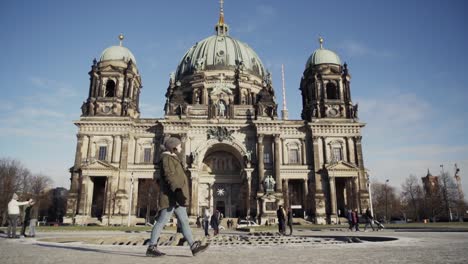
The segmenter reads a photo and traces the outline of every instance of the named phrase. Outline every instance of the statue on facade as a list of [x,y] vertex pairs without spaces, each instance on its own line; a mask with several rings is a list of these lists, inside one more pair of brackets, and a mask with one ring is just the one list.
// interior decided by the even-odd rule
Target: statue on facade
[[170,74],[170,85],[175,85],[175,74],[176,73],[172,72]]
[[218,106],[218,111],[219,111],[218,113],[220,117],[225,117],[226,115],[226,106],[224,102],[220,100]]
[[82,112],[82,116],[84,116],[88,115],[88,110],[87,103],[84,101],[81,107]]
[[199,104],[200,102],[200,94],[198,90],[196,91],[195,92],[195,96],[194,94],[195,100],[195,104]]
[[356,118],[357,120],[358,116],[358,103],[357,103],[352,107],[353,109],[353,118]]
[[247,150],[247,151],[244,157],[244,162],[246,167],[249,168],[251,167],[252,157],[252,152],[251,150]]
[[267,176],[264,181],[264,187],[267,193],[268,193],[274,192],[274,189],[276,182],[271,175],[269,176]]
[[203,58],[198,58],[196,62],[195,63],[195,67],[194,65],[195,71],[198,71],[203,70],[203,66],[205,59],[206,58],[201,57]]

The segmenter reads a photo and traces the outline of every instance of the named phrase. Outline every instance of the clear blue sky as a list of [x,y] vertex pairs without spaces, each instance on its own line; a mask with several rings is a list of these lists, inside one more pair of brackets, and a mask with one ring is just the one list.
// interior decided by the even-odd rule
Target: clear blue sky
[[[454,162],[459,164],[465,191],[468,195],[468,165],[467,114],[468,88],[465,79],[468,71],[466,50],[468,46],[467,17],[468,1],[335,1],[225,0],[225,20],[230,26],[230,35],[250,45],[258,54],[272,74],[277,95],[281,87],[280,72],[281,64],[285,65],[287,99],[291,118],[299,119],[301,107],[299,84],[306,60],[318,46],[317,38],[321,34],[325,39],[325,47],[335,51],[348,63],[352,76],[352,101],[359,103],[361,121],[368,123],[363,133],[365,163],[374,179],[381,182],[388,178],[391,184],[398,187],[409,174],[424,176],[428,167],[434,175],[439,173],[441,164],[452,174]],[[69,187],[69,168],[73,163],[76,145],[76,128],[72,121],[79,119],[81,103],[86,99],[89,85],[88,73],[93,58],[98,58],[105,47],[118,44],[117,35],[122,32],[125,36],[124,45],[134,52],[143,82],[141,101],[143,117],[163,117],[162,107],[170,73],[174,71],[181,57],[196,42],[214,33],[214,25],[217,21],[219,5],[217,0],[188,1],[19,1],[7,0],[0,3],[0,47],[3,52],[0,64],[0,157],[10,157],[19,159],[34,172],[41,172],[52,176],[57,186]]]

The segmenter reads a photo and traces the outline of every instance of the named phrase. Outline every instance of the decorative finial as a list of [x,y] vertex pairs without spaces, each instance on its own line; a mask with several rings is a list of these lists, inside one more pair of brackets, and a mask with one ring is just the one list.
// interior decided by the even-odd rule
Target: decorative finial
[[124,39],[124,35],[122,33],[120,34],[119,35],[119,40],[120,44],[119,42],[120,46],[122,46],[122,43]]
[[324,40],[321,35],[320,37],[319,35],[319,40],[320,48],[322,49],[323,48],[323,44]]
[[225,24],[224,17],[224,0],[221,0],[219,1],[220,5],[220,11],[218,23],[216,24],[215,29],[216,30],[218,35],[226,35],[228,30],[228,26],[229,25]]
[[224,0],[221,0],[219,1],[220,5],[220,15],[218,23],[219,25],[223,25],[224,23]]

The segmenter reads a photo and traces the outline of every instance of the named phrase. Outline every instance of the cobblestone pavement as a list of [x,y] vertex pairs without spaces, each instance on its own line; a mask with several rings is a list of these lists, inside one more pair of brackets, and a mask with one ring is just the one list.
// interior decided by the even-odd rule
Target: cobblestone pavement
[[[6,239],[0,236],[0,263],[75,263],[86,264],[97,263],[101,264],[140,263],[244,263],[323,263],[349,263],[353,262],[382,263],[468,263],[468,232],[393,232],[393,231],[358,233],[330,231],[304,231],[296,232],[297,236],[289,237],[278,237],[273,234],[263,234],[254,236],[238,233],[226,234],[210,239],[211,245],[207,251],[193,258],[188,246],[160,246],[160,250],[168,254],[160,258],[151,258],[145,257],[146,246],[139,243],[135,245],[131,244],[114,245],[110,243],[87,243],[99,239],[111,242],[118,238],[122,242],[149,237],[149,233],[129,234],[122,232],[80,232],[40,233],[36,239]],[[279,243],[263,244],[236,243],[238,237],[246,237],[254,241],[279,241]],[[371,242],[372,237],[390,237],[399,239],[385,242]],[[359,237],[358,243],[345,243],[354,237]],[[202,239],[202,233],[196,229],[194,236]],[[171,233],[165,233],[166,239],[175,238]]]

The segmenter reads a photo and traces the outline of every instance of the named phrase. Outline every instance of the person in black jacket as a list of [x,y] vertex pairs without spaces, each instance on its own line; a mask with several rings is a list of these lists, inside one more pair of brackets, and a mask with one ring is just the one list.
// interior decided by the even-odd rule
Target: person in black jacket
[[287,224],[289,228],[290,232],[289,235],[292,235],[293,231],[293,213],[291,208],[287,208]]
[[36,237],[35,236],[35,226],[37,222],[38,209],[34,202],[29,203],[31,204],[30,206],[26,207],[25,212],[21,233],[24,237],[28,237],[25,233],[26,229],[29,225],[29,237]]
[[278,224],[278,229],[280,234],[284,235],[285,233],[286,215],[284,210],[281,204],[278,208],[277,212]]
[[364,228],[364,231],[366,231],[367,227],[370,225],[373,231],[375,231],[373,224],[373,217],[371,212],[368,207],[365,212],[366,222],[366,224]]
[[216,210],[211,217],[210,222],[210,224],[214,231],[214,236],[218,235],[219,233],[220,214],[221,213],[217,210]]

